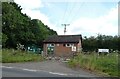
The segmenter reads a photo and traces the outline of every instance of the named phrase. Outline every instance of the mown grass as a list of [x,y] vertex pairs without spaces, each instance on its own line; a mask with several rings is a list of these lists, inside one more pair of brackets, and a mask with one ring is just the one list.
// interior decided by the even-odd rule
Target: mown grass
[[16,50],[10,49],[2,49],[2,63],[11,63],[24,62],[37,61],[43,61],[44,59],[40,54],[36,54],[32,52],[28,52]]
[[108,55],[103,55],[99,56],[95,53],[93,53],[88,55],[80,54],[77,56],[71,59],[68,63],[70,67],[77,68],[83,68],[93,71],[98,72],[105,75],[109,76],[113,76],[116,77],[120,76],[120,74],[117,73],[119,72],[118,65],[118,54],[116,53],[111,53],[107,56]]

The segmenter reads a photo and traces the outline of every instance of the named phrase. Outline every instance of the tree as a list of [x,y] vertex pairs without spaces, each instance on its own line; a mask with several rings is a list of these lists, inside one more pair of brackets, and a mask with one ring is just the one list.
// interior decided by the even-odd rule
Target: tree
[[44,39],[45,39],[50,35],[58,34],[56,33],[57,32],[51,29],[46,25],[39,20],[37,19],[32,19],[25,14],[21,13],[22,8],[20,8],[22,7],[17,5],[19,4],[13,3],[6,3],[6,2],[4,3],[3,1],[2,6],[2,31],[4,38],[8,39],[4,41],[6,42],[2,41],[3,42],[4,42],[5,47],[16,48],[16,46],[18,43],[23,44],[26,46],[30,44],[35,44],[40,46],[41,47],[42,47],[42,43]]
[[92,36],[88,38],[86,37],[83,38],[83,44],[82,42],[83,47],[83,51],[87,51],[85,50],[90,51],[96,51],[98,49],[109,49],[116,50],[120,50],[120,36],[114,36],[102,35],[98,34],[98,36],[96,38]]

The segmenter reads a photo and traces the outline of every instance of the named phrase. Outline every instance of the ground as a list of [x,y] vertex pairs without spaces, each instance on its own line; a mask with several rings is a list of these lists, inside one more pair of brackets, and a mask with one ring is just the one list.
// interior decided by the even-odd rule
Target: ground
[[[6,63],[2,64],[2,68],[10,68],[22,69],[28,71],[32,71],[30,72],[34,71],[33,72],[37,71],[44,72],[49,72],[50,74],[59,75],[64,75],[70,77],[98,77],[98,75],[94,73],[92,73],[88,71],[82,69],[76,70],[70,68],[65,64],[66,63],[58,60],[46,60],[48,61],[38,62],[32,62],[18,63]],[[3,76],[7,76],[6,75],[3,71]],[[6,69],[2,69],[4,70]]]

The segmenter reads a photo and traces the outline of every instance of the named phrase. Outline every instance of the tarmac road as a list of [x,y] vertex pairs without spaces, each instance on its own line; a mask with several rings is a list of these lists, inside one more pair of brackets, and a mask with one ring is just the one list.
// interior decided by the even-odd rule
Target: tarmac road
[[99,77],[99,76],[90,72],[86,71],[82,69],[76,70],[74,70],[66,66],[65,63],[61,62],[62,61],[49,60],[48,61],[40,62],[35,62],[19,63],[6,63],[2,64],[2,76],[5,77]]
[[9,68],[4,68],[6,67],[2,68],[3,73],[2,71],[2,77],[66,77],[66,76],[61,74],[61,75],[53,73],[41,71],[29,70],[31,69],[27,70],[29,69],[23,69]]

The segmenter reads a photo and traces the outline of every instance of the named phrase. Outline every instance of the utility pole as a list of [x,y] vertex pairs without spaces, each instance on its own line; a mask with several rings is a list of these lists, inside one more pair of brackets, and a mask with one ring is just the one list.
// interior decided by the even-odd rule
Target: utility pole
[[71,24],[62,24],[62,26],[65,26],[64,29],[64,36],[66,32],[66,26],[68,26]]

